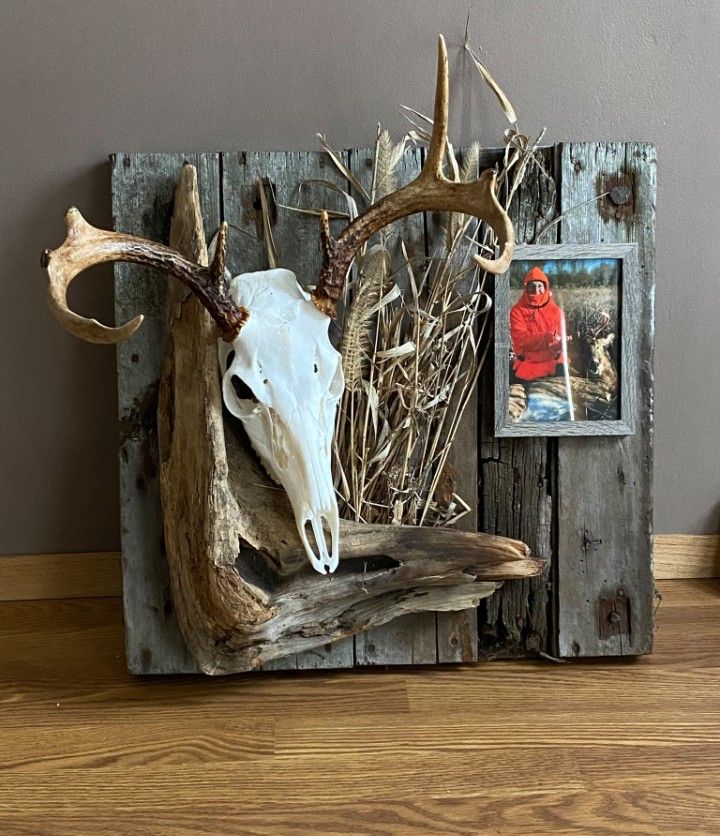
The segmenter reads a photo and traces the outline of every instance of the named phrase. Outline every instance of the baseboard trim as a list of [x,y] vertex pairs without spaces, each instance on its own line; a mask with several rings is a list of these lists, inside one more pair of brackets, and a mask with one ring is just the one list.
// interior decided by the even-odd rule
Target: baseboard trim
[[122,595],[122,576],[119,552],[67,553],[12,555],[0,556],[0,601],[9,601],[117,596]]
[[[45,599],[113,597],[122,595],[120,552],[95,552],[89,553],[29,554],[0,556],[0,601],[40,600]],[[720,535],[657,534],[654,540],[654,574],[656,579],[683,579],[720,577]]]
[[700,535],[677,534],[655,535],[654,542],[654,576],[658,579],[683,579],[720,577],[720,534]]

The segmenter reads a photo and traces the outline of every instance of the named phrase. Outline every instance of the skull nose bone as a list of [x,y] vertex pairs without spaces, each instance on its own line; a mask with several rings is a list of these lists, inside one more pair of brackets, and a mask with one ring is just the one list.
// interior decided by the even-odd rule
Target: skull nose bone
[[[307,555],[314,569],[320,573],[325,574],[334,572],[338,565],[338,535],[335,524],[335,516],[333,512],[318,511],[306,513],[303,518],[302,523],[299,527],[302,541]],[[327,522],[331,540],[331,552],[328,551],[323,522]],[[307,526],[309,522],[315,542],[315,550],[310,543]]]

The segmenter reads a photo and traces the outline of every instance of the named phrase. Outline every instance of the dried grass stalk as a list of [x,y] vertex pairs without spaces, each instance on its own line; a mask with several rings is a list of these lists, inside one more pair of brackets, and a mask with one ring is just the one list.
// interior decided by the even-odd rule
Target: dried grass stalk
[[[486,279],[470,256],[480,248],[491,250],[496,244],[491,231],[475,218],[456,214],[448,217],[444,244],[427,260],[411,263],[397,225],[383,230],[357,258],[352,280],[348,283],[341,322],[341,350],[346,381],[334,440],[334,468],[341,515],[360,522],[420,525],[451,525],[470,510],[466,502],[454,492],[449,456],[464,411],[476,385],[490,345],[490,300],[484,290]],[[370,191],[363,188],[322,136],[322,146],[365,202],[373,203],[396,187],[396,170],[408,145],[425,139],[431,120],[419,112],[405,107],[412,129],[395,145],[386,131],[378,129]],[[513,127],[505,132],[506,148],[498,179],[507,209],[530,163],[540,164],[535,153],[542,135],[533,143],[518,130],[515,109],[476,55],[471,53],[484,81],[491,87]],[[477,177],[481,146],[472,143],[459,166],[452,146],[447,143],[447,176],[467,181]],[[405,260],[393,270],[393,252],[397,252],[397,238]]]

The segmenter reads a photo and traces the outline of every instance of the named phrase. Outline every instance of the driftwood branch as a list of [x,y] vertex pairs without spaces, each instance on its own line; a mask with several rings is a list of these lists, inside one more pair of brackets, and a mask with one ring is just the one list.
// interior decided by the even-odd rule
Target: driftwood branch
[[[271,483],[244,442],[233,420],[224,419],[218,373],[215,325],[194,296],[187,292],[176,294],[173,309],[171,352],[160,386],[159,413],[160,471],[166,545],[175,604],[182,633],[201,670],[214,675],[252,669],[272,659],[326,644],[410,612],[426,610],[458,610],[474,606],[506,579],[538,575],[542,566],[518,540],[444,529],[343,524],[341,535],[341,565],[333,576],[320,576],[308,566],[286,496]],[[208,264],[194,167],[185,165],[177,190],[170,245],[198,264]]]

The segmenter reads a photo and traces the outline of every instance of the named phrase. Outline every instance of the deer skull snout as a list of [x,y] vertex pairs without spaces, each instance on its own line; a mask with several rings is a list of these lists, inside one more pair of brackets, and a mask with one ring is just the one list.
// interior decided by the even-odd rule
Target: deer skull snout
[[[248,308],[250,316],[237,338],[231,344],[219,342],[219,353],[224,403],[231,413],[240,419],[256,452],[270,476],[284,487],[292,506],[301,540],[312,566],[322,574],[335,571],[339,557],[339,516],[331,474],[331,451],[337,406],[344,387],[340,355],[331,345],[328,335],[329,318],[316,308],[290,270],[273,270],[239,275],[231,281],[230,292],[236,302]],[[331,547],[328,551],[324,532],[325,525],[329,530]],[[308,536],[308,523],[315,541],[314,550]]]

